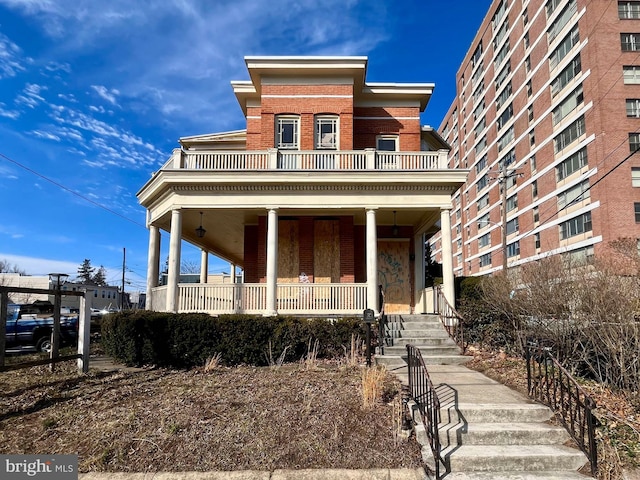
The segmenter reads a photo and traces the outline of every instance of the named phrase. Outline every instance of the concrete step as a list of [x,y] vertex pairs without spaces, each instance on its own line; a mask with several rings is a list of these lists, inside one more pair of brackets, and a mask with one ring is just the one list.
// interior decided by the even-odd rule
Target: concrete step
[[[448,458],[452,472],[512,472],[517,471],[524,472],[547,471],[576,471],[587,463],[586,457],[581,451],[561,445],[518,445],[514,446],[496,445],[490,447],[483,445],[463,445],[453,447],[451,453],[443,451],[445,458]],[[427,447],[422,449],[424,460],[434,462],[430,449]]]
[[515,471],[507,471],[498,473],[494,472],[451,472],[446,475],[446,480],[585,480],[592,477],[585,476],[577,472],[565,471],[541,471],[537,472]]
[[[424,358],[431,356],[452,355],[460,355],[461,352],[458,346],[453,343],[451,344],[437,345],[435,346],[414,344],[421,353]],[[384,348],[385,355],[397,355],[405,357],[406,361],[407,353],[406,346],[400,345],[395,345],[393,346]]]
[[393,339],[393,346],[404,346],[406,351],[406,345],[409,344],[426,346],[430,346],[451,345],[456,346],[455,342],[448,337],[417,337],[413,338],[401,336]]
[[441,421],[445,423],[458,420],[468,424],[477,423],[524,423],[547,422],[552,418],[553,414],[549,408],[543,405],[535,403],[505,403],[485,404],[465,403],[461,403],[457,405],[441,405]]
[[[407,367],[406,356],[394,355],[375,355],[375,361],[377,365],[385,365],[387,369],[396,375],[400,376],[402,381],[406,383],[407,371]],[[454,355],[442,355],[426,357],[426,355],[423,359],[426,365],[461,365],[471,360],[473,357],[456,354]]]
[[[482,423],[447,425],[440,429],[440,440],[443,447],[461,444],[465,445],[561,445],[570,440],[570,436],[564,428],[543,423],[529,423]],[[428,444],[428,439],[425,430],[416,426],[417,441],[424,445]]]

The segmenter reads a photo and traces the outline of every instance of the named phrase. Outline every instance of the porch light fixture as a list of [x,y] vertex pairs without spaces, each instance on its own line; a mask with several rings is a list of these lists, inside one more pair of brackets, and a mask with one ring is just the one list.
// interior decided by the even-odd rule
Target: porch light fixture
[[203,228],[202,223],[203,212],[200,212],[201,219],[200,222],[200,226],[195,229],[196,234],[198,238],[203,238],[206,232],[207,231]]
[[392,234],[394,237],[399,235],[399,229],[396,223],[396,212],[394,209],[393,213],[394,217],[394,224],[392,228]]
[[66,281],[69,276],[68,274],[60,273],[49,273],[49,277],[52,287],[56,290],[60,290],[61,287]]

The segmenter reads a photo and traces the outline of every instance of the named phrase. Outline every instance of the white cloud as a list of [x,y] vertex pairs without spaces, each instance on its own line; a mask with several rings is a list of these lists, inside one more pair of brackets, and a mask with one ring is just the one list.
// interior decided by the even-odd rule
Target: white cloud
[[47,140],[60,141],[60,137],[49,132],[46,132],[38,130],[35,130],[31,132],[31,133],[40,138],[47,139]]
[[33,109],[46,99],[39,94],[44,90],[48,90],[48,87],[35,84],[28,83],[25,87],[22,95],[18,95],[15,100],[17,104],[23,104]]
[[42,258],[7,254],[0,252],[0,258],[7,261],[12,264],[16,265],[30,275],[47,275],[51,272],[64,272],[75,275],[77,269],[81,262],[75,262],[55,260]]
[[4,103],[0,102],[0,116],[9,118],[13,119],[17,119],[20,115],[20,112],[16,110],[9,110],[3,107],[7,107]]
[[102,98],[112,104],[117,106],[116,96],[121,93],[116,89],[108,89],[107,87],[96,85],[91,85],[91,88]]
[[22,62],[29,63],[30,59],[26,58],[22,59],[22,50],[6,36],[0,32],[0,79],[15,76],[18,72],[26,70]]

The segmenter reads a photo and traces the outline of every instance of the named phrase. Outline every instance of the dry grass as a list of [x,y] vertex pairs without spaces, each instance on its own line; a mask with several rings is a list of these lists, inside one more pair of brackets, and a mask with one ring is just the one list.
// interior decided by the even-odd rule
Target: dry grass
[[[361,375],[360,369],[314,364],[314,369],[307,364],[285,365],[281,368],[226,368],[217,366],[204,375],[204,368],[190,371],[153,370],[140,372],[94,373],[78,377],[72,364],[64,364],[53,374],[44,367],[0,374],[0,453],[49,454],[78,453],[80,471],[206,471],[215,470],[329,468],[388,468],[417,467],[421,465],[420,446],[412,440],[397,439],[397,397],[374,402],[371,407],[362,408]],[[385,376],[384,395],[399,389],[391,386],[395,381]]]
[[386,368],[377,366],[377,367],[366,368],[362,370],[362,387],[363,405],[365,408],[369,408],[373,406],[378,402],[382,400],[382,394],[384,385],[384,381],[387,375]]

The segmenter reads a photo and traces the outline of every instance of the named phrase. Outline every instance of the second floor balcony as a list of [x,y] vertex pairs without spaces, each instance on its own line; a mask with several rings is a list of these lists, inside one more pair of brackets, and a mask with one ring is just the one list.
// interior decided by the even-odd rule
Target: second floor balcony
[[379,171],[417,171],[446,170],[448,150],[409,152],[384,151],[369,149],[352,151],[330,150],[317,150],[309,151],[274,149],[254,151],[234,150],[201,150],[193,151],[176,149],[161,170],[199,170],[222,171]]

